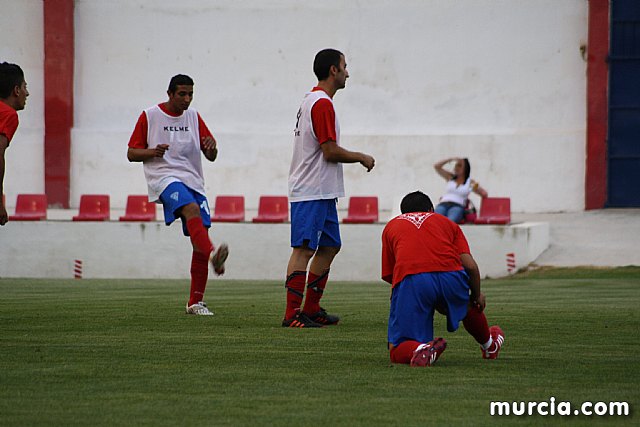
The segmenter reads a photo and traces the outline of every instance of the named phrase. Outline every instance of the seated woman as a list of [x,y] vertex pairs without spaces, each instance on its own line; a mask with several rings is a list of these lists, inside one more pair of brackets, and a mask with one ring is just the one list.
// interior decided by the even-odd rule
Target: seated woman
[[[441,198],[439,203],[435,209],[435,212],[448,217],[451,220],[457,223],[462,222],[469,195],[472,191],[484,198],[488,196],[487,191],[480,187],[476,181],[470,179],[470,164],[467,158],[450,158],[440,161],[434,165],[435,170],[447,181],[446,192]],[[443,168],[446,164],[455,160],[455,164],[453,172],[449,172]]]

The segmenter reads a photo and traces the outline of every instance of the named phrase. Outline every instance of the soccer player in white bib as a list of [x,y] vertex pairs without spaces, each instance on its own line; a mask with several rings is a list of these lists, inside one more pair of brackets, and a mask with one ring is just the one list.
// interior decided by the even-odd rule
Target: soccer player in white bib
[[193,97],[193,80],[187,75],[176,75],[171,79],[168,90],[168,101],[151,107],[141,113],[129,142],[127,157],[130,162],[142,162],[148,187],[149,200],[163,205],[165,223],[169,225],[180,217],[184,235],[190,237],[193,248],[191,267],[191,285],[189,301],[186,306],[186,313],[196,315],[213,315],[203,300],[208,277],[209,262],[217,275],[224,274],[225,269],[224,264],[228,255],[228,247],[224,242],[215,251],[207,230],[211,225],[210,211],[205,193],[202,169],[201,152],[212,163],[218,156],[217,142],[198,113],[189,107]]
[[[340,128],[333,104],[333,98],[337,91],[344,88],[349,75],[346,69],[345,55],[334,49],[326,49],[317,53],[312,67],[319,83],[305,95],[297,115],[297,121],[294,136],[294,147],[289,176],[289,199],[291,206],[291,245],[293,249],[288,265],[286,283],[286,310],[281,326],[303,328],[337,324],[340,320],[337,316],[329,314],[319,305],[327,282],[331,263],[342,246],[336,207],[338,197],[345,197],[344,189],[342,163],[359,163],[369,171],[374,167],[375,160],[371,155],[347,150],[340,146]],[[302,307],[306,284],[306,298]],[[307,266],[310,270],[307,279]]]

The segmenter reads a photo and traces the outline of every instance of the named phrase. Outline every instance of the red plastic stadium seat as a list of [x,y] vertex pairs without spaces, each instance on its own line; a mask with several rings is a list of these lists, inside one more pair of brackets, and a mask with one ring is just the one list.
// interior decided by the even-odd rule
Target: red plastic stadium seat
[[79,215],[73,217],[73,221],[107,221],[110,217],[110,200],[108,195],[82,195],[80,201]]
[[254,223],[280,223],[288,221],[288,198],[285,196],[260,196],[258,214],[253,220]]
[[217,196],[215,202],[215,209],[214,214],[211,219],[214,222],[243,222],[245,219],[245,205],[244,196]]
[[21,221],[39,221],[47,218],[47,196],[44,194],[18,194],[17,199],[15,215],[9,217],[10,220]]
[[347,217],[343,219],[343,223],[373,223],[378,221],[378,199],[376,196],[366,197],[361,197],[353,196],[355,197],[350,197]]
[[479,216],[475,219],[475,224],[510,224],[510,198],[499,198],[487,197],[482,199]]
[[125,215],[119,218],[120,221],[156,221],[156,208],[155,203],[149,201],[147,195],[129,195],[127,201]]

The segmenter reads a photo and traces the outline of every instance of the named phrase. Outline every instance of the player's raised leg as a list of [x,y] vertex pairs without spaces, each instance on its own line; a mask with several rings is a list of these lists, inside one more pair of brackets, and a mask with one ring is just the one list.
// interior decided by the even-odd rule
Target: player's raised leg
[[[214,247],[208,235],[208,231],[203,222],[203,215],[209,215],[205,212],[203,212],[198,203],[189,203],[175,212],[182,217],[193,247],[192,260],[190,272],[191,274],[191,280],[190,297],[188,302],[186,311],[188,314],[205,315],[211,315],[213,314],[207,307],[203,300],[208,278],[209,263],[213,264],[215,272],[221,275],[224,271],[224,262],[228,255],[228,248],[226,244],[221,244],[217,251],[214,252]],[[218,266],[212,261],[217,258],[218,260]]]
[[[224,274],[224,265],[229,253],[228,244],[222,243],[214,252],[214,247],[208,235],[208,231],[205,225],[203,218],[209,215],[208,212],[202,210],[198,204],[191,203],[182,207],[177,213],[183,217],[186,224],[186,228],[192,244],[195,250],[207,256],[207,260],[211,263],[214,270],[219,275]],[[209,224],[209,220],[207,217],[207,227]]]
[[213,245],[208,235],[208,232],[204,225],[201,215],[199,206],[195,203],[190,203],[178,209],[176,213],[184,219],[189,236],[194,249],[208,257],[213,250]]

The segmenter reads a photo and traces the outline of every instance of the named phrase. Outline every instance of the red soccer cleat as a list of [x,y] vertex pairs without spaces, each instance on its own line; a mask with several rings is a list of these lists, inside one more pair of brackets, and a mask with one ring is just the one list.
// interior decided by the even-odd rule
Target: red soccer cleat
[[409,366],[416,367],[432,366],[435,363],[446,348],[446,341],[442,338],[438,337],[426,344],[422,344],[413,352],[413,356]]
[[495,325],[490,328],[490,334],[493,341],[490,347],[486,350],[482,349],[482,355],[484,359],[497,359],[502,346],[503,346],[505,340],[505,336],[503,332],[499,326]]

